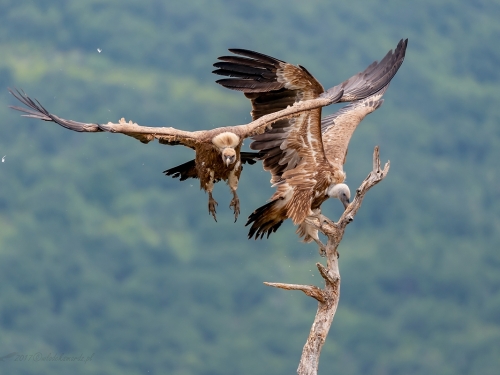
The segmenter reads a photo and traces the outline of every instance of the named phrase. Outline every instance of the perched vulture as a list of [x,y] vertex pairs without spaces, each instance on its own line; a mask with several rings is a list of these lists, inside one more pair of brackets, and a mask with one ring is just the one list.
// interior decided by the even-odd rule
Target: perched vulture
[[[246,125],[230,126],[192,132],[166,127],[151,127],[141,126],[123,119],[116,123],[101,124],[91,123],[84,123],[63,119],[48,112],[38,101],[34,101],[22,92],[9,90],[17,99],[31,109],[13,106],[11,108],[24,112],[24,116],[54,122],[70,130],[81,132],[104,132],[120,133],[136,138],[145,144],[157,138],[161,144],[182,145],[195,149],[195,160],[165,171],[166,174],[183,179],[191,177],[199,178],[201,188],[209,193],[208,211],[216,219],[216,202],[212,195],[213,184],[221,180],[227,181],[233,195],[230,206],[234,209],[235,221],[240,213],[239,200],[236,192],[243,162],[249,161],[262,154],[240,153],[243,139],[261,134],[274,123],[279,124],[281,120],[292,118],[305,111],[307,117],[317,109],[333,103],[351,101],[364,98],[377,92],[387,85],[397,71],[404,55],[404,48],[400,47],[395,53],[390,52],[380,63],[374,62],[368,68],[325,92],[319,83],[302,67],[297,67],[258,53],[244,50],[230,50],[245,56],[250,54],[251,59],[233,56],[219,58],[227,64],[241,67],[233,74],[226,74],[240,78],[220,81],[230,81],[235,84],[231,88],[249,93],[270,92],[270,93],[295,91],[295,79],[303,79],[304,74],[317,84],[312,95],[297,96],[292,101],[285,97],[286,105],[260,114],[256,120]],[[219,74],[225,74],[221,67]]]
[[[322,203],[331,197],[339,199],[346,209],[350,202],[350,188],[344,183],[345,175],[343,168],[347,154],[348,143],[354,131],[365,116],[379,108],[383,102],[382,97],[388,86],[369,97],[349,104],[333,114],[325,117],[321,121],[322,148],[324,152],[325,160],[321,155],[315,155],[307,148],[302,149],[299,156],[308,162],[296,164],[297,166],[282,173],[280,180],[276,183],[277,189],[270,202],[256,209],[250,216],[246,224],[250,226],[249,237],[262,238],[265,234],[269,235],[277,230],[285,219],[291,218],[298,227],[296,233],[306,242],[315,241],[320,247],[320,253],[324,255],[325,247],[319,239],[317,230],[311,226],[304,220],[307,216],[319,214]],[[252,147],[260,147],[258,143]],[[280,168],[279,161],[276,166]]]
[[[250,148],[261,151],[264,169],[272,173],[271,183],[278,188],[269,203],[257,209],[250,215],[247,225],[252,224],[249,233],[249,237],[261,238],[276,231],[285,219],[291,218],[298,227],[297,232],[307,242],[314,240],[323,247],[315,231],[304,223],[305,217],[318,213],[322,203],[330,197],[340,198],[346,209],[350,198],[349,188],[344,184],[345,176],[343,169],[349,141],[355,129],[365,116],[378,108],[384,102],[381,98],[393,77],[403,62],[408,40],[401,40],[394,52],[390,51],[379,63],[373,63],[363,72],[345,82],[344,94],[339,101],[353,102],[332,115],[321,119],[321,107],[302,113],[296,117],[275,122],[264,133],[254,136]],[[218,69],[215,73],[237,78],[222,79],[216,82],[228,88],[243,91],[252,103],[252,116],[254,120],[299,101],[316,98],[324,92],[323,87],[305,68],[291,65],[270,57],[243,50],[230,50],[234,53],[248,57],[244,58],[234,56],[219,58],[224,61],[214,64]],[[275,84],[282,81],[281,87]],[[263,73],[257,74],[259,68]]]

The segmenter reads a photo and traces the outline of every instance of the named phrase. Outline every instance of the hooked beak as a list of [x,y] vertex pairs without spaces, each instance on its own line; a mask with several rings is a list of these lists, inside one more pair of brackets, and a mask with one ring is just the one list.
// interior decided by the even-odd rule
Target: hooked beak
[[225,158],[225,163],[228,168],[233,162],[234,162],[235,158],[234,156],[229,156]]
[[344,205],[344,209],[348,209],[346,208],[348,207],[350,203],[349,198],[348,198],[344,195],[342,195],[340,199],[343,205]]

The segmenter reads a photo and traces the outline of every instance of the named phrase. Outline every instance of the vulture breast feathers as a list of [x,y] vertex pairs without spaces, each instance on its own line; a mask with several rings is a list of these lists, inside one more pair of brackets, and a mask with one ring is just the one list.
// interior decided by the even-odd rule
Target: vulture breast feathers
[[[262,156],[264,169],[271,173],[271,182],[277,189],[270,202],[254,211],[246,224],[252,224],[248,237],[261,238],[277,230],[284,219],[291,218],[295,224],[302,225],[306,217],[312,214],[330,196],[341,198],[338,190],[332,187],[342,184],[345,178],[343,167],[349,141],[356,127],[365,116],[379,107],[382,102],[381,98],[391,80],[403,62],[408,40],[401,40],[394,51],[389,51],[381,61],[372,63],[363,71],[327,91],[342,89],[343,93],[337,102],[353,102],[336,113],[321,120],[321,108],[315,109],[302,113],[296,117],[275,122],[262,134],[254,136],[250,148],[265,154]],[[223,60],[213,65],[218,68],[214,73],[230,77],[216,82],[227,88],[244,92],[245,96],[251,100],[253,119],[281,110],[302,100],[313,99],[324,95],[324,90],[320,83],[302,66],[295,66],[274,58],[247,50],[231,49],[237,56],[225,56],[218,59]],[[345,189],[340,192],[345,195]]]

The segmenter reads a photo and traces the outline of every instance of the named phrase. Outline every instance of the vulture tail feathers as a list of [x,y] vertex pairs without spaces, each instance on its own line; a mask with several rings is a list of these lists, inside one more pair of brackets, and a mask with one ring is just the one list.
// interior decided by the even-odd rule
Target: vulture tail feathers
[[276,232],[286,218],[287,218],[286,213],[285,204],[282,199],[276,199],[256,209],[249,217],[245,226],[252,224],[249,231],[248,238],[250,239],[253,237],[262,239],[266,234],[268,239],[271,233]]

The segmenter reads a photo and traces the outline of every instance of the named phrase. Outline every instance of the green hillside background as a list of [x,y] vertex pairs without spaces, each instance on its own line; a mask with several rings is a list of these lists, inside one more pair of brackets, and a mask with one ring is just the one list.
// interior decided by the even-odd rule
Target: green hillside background
[[[256,1],[0,0],[0,157],[6,156],[0,167],[0,356],[19,353],[0,362],[1,374],[112,374],[231,375],[294,374],[317,307],[315,301],[299,292],[287,292],[263,286],[262,281],[323,284],[314,263],[321,260],[314,245],[300,243],[289,222],[267,241],[246,240],[245,218],[271,196],[270,177],[259,164],[245,168],[239,186],[243,214],[234,225],[228,186],[217,184],[214,194],[219,203],[217,224],[208,214],[207,197],[196,181],[180,182],[164,176],[161,171],[193,158],[192,150],[155,144],[144,145],[132,138],[113,134],[78,134],[49,123],[22,118],[7,105],[18,105],[6,87],[20,87],[58,116],[85,122],[115,122],[122,117],[150,126],[171,126],[191,130],[250,122],[250,105],[243,95],[216,85],[211,65],[230,48],[252,49],[307,68],[327,89],[381,59],[402,38],[410,38],[406,59],[385,96],[383,107],[365,119],[352,138],[345,170],[352,190],[356,188],[371,170],[373,147],[380,145],[382,161],[391,160],[389,177],[370,191],[339,249],[342,280],[340,305],[321,356],[319,374],[365,375],[498,374],[500,363],[500,2],[492,0],[456,1],[296,1],[290,0]],[[43,357],[61,355],[91,357],[87,362],[42,361]],[[337,220],[342,210],[340,202],[327,201],[323,212]],[[340,107],[331,106],[323,114],[331,113]]]

